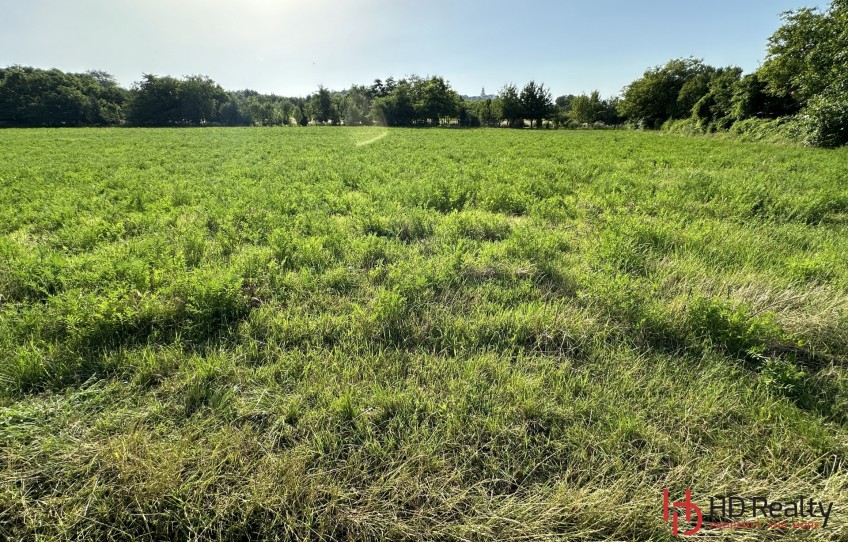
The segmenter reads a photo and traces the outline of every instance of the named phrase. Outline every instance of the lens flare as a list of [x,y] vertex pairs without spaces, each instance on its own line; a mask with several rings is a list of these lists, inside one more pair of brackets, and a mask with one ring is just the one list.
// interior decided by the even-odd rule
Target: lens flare
[[357,130],[357,133],[355,137],[355,145],[358,147],[364,146],[372,144],[388,135],[388,129],[385,127],[364,127],[360,130]]

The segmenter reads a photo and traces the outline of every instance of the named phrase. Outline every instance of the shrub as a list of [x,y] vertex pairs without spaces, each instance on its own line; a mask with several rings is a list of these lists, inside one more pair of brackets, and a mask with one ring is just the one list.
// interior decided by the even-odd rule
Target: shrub
[[848,144],[848,92],[828,91],[813,98],[801,116],[801,122],[805,129],[806,135],[804,142],[809,145],[829,148],[833,148]]

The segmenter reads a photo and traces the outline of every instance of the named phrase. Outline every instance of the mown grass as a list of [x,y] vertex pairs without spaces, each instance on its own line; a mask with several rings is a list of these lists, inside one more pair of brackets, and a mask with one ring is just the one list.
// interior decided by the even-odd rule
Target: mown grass
[[804,495],[836,503],[827,528],[810,532],[738,531],[715,535],[735,539],[844,540],[848,535],[848,189],[844,179],[847,153],[632,132],[551,132],[346,129],[7,130],[0,132],[0,508],[0,539],[358,539],[477,540],[494,539],[639,540],[672,538],[662,518],[661,488],[692,488],[696,498],[733,493],[787,501]]

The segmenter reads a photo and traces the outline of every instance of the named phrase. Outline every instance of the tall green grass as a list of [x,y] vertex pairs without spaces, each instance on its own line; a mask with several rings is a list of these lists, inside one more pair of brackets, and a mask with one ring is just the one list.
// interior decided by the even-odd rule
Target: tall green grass
[[0,539],[161,539],[671,540],[662,516],[662,488],[701,497],[733,493],[790,500],[802,495],[836,503],[827,528],[804,532],[729,532],[726,538],[842,540],[848,535],[848,188],[843,180],[848,153],[633,132],[390,130],[380,139],[366,129],[7,130],[0,132],[0,465]]

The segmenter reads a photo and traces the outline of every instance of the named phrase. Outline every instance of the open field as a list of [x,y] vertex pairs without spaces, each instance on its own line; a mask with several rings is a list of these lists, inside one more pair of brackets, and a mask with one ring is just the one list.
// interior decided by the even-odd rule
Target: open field
[[0,130],[0,539],[167,539],[672,540],[662,516],[662,488],[681,499],[688,486],[699,503],[724,494],[835,502],[827,526],[811,531],[726,531],[727,539],[846,540],[848,531],[848,149],[828,151],[621,131],[416,130],[365,128],[219,129],[86,129]]

